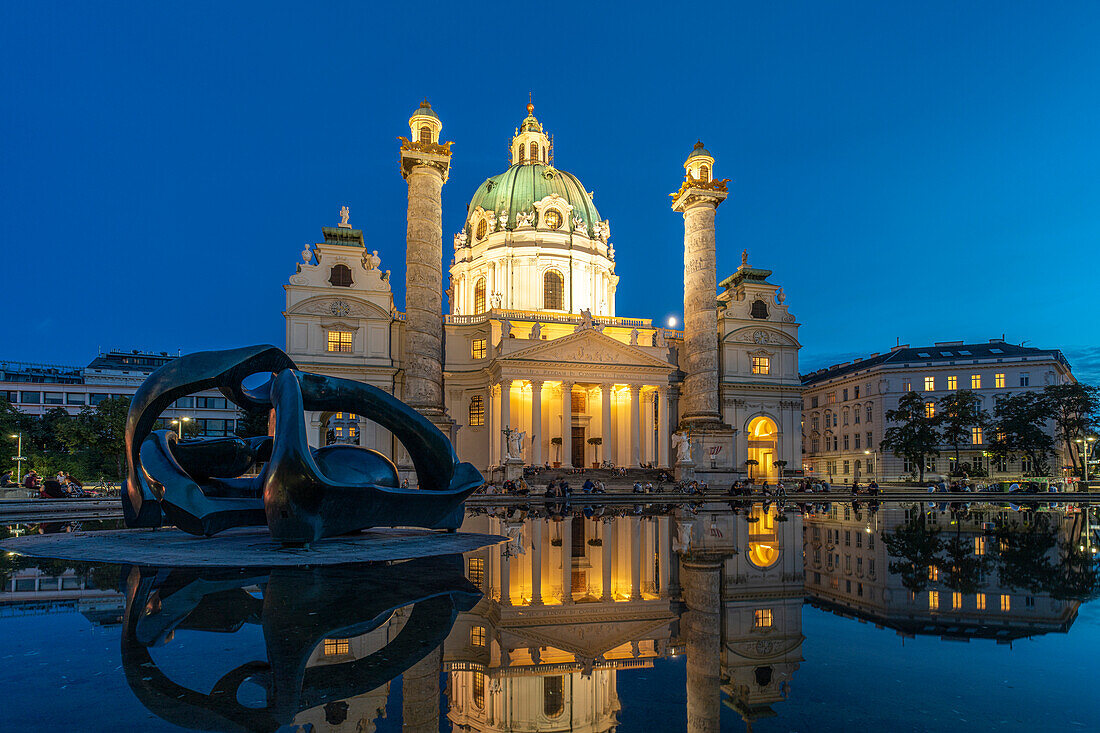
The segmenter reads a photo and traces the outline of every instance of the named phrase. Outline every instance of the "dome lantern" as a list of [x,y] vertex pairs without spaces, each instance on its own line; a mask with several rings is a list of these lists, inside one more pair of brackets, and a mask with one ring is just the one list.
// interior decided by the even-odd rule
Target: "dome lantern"
[[409,123],[411,135],[410,140],[416,143],[440,144],[440,136],[442,125],[441,121],[431,107],[426,98],[409,119]]
[[534,105],[530,101],[527,105],[528,114],[517,130],[511,144],[511,165],[531,165],[540,164],[545,165],[549,164],[550,156],[550,142],[541,125],[533,113]]
[[692,151],[685,162],[684,167],[687,175],[703,183],[708,183],[714,179],[714,159],[711,153],[706,149],[701,141],[697,141]]

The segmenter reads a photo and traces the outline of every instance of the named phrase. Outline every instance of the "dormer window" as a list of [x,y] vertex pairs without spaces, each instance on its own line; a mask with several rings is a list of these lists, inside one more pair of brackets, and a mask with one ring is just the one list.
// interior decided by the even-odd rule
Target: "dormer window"
[[431,143],[431,131],[430,126],[424,125],[420,127],[419,136],[419,142],[424,143]]
[[353,283],[350,269],[346,265],[338,264],[331,267],[329,281],[331,285],[339,287],[350,287]]

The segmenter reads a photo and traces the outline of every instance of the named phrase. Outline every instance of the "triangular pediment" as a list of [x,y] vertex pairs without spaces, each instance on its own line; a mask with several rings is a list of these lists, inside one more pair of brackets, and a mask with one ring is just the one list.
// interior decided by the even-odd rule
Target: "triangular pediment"
[[668,362],[647,353],[640,348],[625,344],[594,329],[585,329],[553,340],[541,341],[501,357],[502,361],[528,361],[576,364],[590,366],[637,366],[671,371],[675,367]]

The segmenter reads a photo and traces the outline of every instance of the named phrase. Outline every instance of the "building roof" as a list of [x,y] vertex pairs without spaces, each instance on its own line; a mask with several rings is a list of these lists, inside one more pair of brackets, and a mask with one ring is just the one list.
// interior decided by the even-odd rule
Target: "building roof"
[[867,357],[821,369],[801,377],[803,386],[807,386],[871,368],[882,366],[932,365],[967,364],[979,360],[1013,360],[1023,357],[1047,357],[1060,363],[1068,370],[1071,366],[1060,350],[1028,347],[1008,343],[994,339],[986,343],[966,344],[960,341],[937,343],[931,346],[913,347],[906,345],[895,347],[889,352],[872,354]]
[[479,206],[488,211],[507,212],[506,228],[513,229],[516,225],[516,213],[535,211],[533,204],[551,194],[558,194],[574,207],[571,216],[583,218],[589,237],[593,224],[601,220],[590,196],[579,180],[572,174],[544,164],[517,164],[511,166],[504,172],[488,179],[478,187],[468,207],[469,213]]

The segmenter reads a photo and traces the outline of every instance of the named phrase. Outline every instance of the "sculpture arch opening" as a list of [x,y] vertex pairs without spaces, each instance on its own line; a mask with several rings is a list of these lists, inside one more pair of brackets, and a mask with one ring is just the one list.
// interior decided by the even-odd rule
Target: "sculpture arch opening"
[[778,468],[772,464],[779,459],[778,452],[778,429],[776,424],[771,418],[764,416],[758,416],[750,421],[747,428],[748,458],[758,463],[749,466],[753,479],[760,481],[766,480],[773,482],[778,479]]

